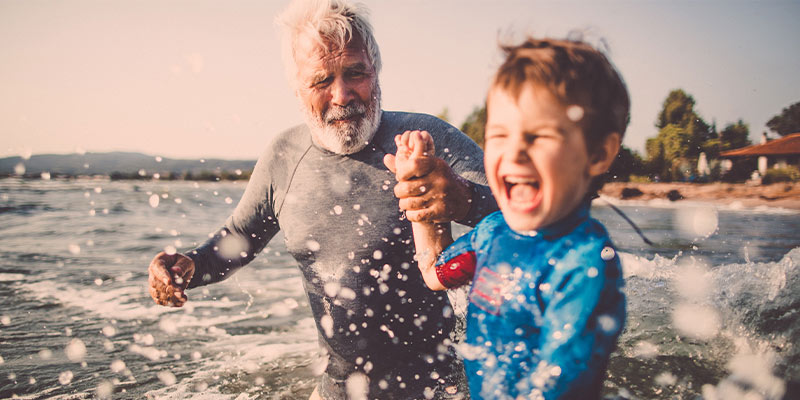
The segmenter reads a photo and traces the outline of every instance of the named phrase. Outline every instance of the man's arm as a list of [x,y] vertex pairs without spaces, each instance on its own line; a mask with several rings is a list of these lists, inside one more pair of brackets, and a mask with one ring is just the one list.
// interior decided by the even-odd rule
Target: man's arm
[[149,267],[149,284],[151,296],[157,304],[180,307],[188,300],[184,290],[224,280],[238,269],[250,262],[265,246],[280,229],[272,207],[274,196],[270,171],[270,150],[258,160],[245,192],[232,215],[228,219],[225,225],[203,244],[197,248],[184,254],[167,254],[162,252],[155,256]]

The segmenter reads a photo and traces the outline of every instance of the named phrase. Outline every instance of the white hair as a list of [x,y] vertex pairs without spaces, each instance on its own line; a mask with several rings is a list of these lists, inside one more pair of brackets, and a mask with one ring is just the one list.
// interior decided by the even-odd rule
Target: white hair
[[368,20],[368,9],[362,3],[352,3],[346,0],[292,0],[287,7],[276,19],[276,24],[282,29],[282,52],[284,65],[288,80],[294,89],[298,89],[295,49],[299,39],[305,37],[317,40],[321,46],[334,49],[344,49],[355,34],[362,40],[369,59],[377,75],[381,69],[381,58],[379,48],[374,36],[372,27]]

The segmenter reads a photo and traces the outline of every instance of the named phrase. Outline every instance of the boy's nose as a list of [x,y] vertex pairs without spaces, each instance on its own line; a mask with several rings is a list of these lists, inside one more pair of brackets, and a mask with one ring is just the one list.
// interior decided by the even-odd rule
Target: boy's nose
[[528,148],[527,143],[521,140],[514,140],[508,142],[506,149],[506,157],[514,162],[521,163],[531,161],[527,151]]

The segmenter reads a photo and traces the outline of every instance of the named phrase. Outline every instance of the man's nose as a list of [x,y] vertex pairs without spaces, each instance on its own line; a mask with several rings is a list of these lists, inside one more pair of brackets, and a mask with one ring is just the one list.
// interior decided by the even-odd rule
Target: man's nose
[[350,84],[344,79],[341,77],[337,77],[333,82],[331,86],[331,101],[334,105],[341,106],[345,106],[353,100],[354,96],[354,91]]

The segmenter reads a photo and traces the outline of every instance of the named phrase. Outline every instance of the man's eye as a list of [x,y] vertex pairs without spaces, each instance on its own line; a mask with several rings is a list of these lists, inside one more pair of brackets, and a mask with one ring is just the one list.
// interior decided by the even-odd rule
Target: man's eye
[[364,72],[360,71],[351,71],[349,72],[348,72],[347,76],[351,78],[358,78],[362,77],[366,75]]
[[319,88],[328,86],[333,80],[333,78],[332,77],[328,77],[326,78],[314,81],[311,86],[315,88]]

